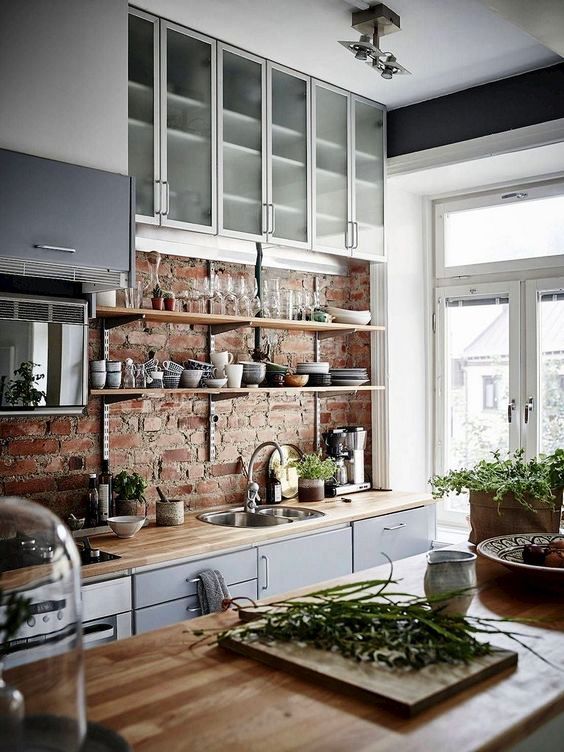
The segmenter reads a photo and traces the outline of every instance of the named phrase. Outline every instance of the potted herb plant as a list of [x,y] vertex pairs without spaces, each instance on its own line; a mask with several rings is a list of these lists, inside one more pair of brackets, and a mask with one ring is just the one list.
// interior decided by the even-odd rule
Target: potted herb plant
[[301,458],[290,463],[290,466],[295,468],[298,476],[298,500],[301,502],[307,502],[322,501],[325,497],[325,482],[331,479],[335,474],[337,467],[335,461],[329,458],[323,460],[320,453],[312,453],[308,454],[304,454]]
[[32,407],[37,407],[43,399],[46,399],[46,393],[36,387],[38,382],[45,378],[44,374],[33,374],[33,368],[40,366],[30,361],[24,361],[20,365],[13,373],[16,378],[10,379],[5,383],[3,397],[6,403],[13,406]]
[[134,516],[139,514],[139,505],[144,504],[146,514],[146,501],[144,493],[148,483],[137,473],[129,473],[124,470],[115,476],[113,486],[116,496],[116,511],[118,515],[132,515]]
[[469,493],[470,510],[470,542],[477,544],[488,538],[511,534],[530,532],[559,533],[562,495],[554,496],[555,484],[564,482],[564,451],[560,450],[549,457],[542,456],[526,461],[522,449],[502,459],[499,451],[493,453],[493,459],[480,461],[473,468],[453,470],[445,475],[438,475],[431,479],[433,497],[440,499],[451,494]]
[[174,311],[176,302],[173,292],[169,291],[163,292],[165,310],[170,311]]
[[158,284],[153,287],[152,293],[152,308],[155,310],[163,310],[163,292]]

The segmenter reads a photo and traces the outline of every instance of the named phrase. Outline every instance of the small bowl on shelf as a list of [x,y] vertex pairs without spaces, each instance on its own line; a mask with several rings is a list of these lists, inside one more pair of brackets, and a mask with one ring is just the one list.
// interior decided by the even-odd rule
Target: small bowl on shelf
[[285,375],[289,370],[288,366],[275,363],[271,362],[266,362],[266,370],[267,374],[270,373],[281,373]]
[[203,371],[199,370],[184,369],[181,375],[179,384],[180,388],[197,388],[202,378]]
[[131,538],[135,536],[138,531],[142,528],[146,518],[145,516],[133,516],[128,515],[124,516],[108,517],[107,523],[111,530],[120,538]]
[[206,384],[208,388],[217,389],[224,387],[227,383],[227,378],[216,378],[212,379],[207,379]]
[[304,386],[308,383],[309,379],[309,375],[286,374],[284,382],[286,386],[299,388]]
[[266,366],[264,363],[246,362],[242,362],[243,367],[242,382],[248,387],[256,387],[264,381],[266,374]]

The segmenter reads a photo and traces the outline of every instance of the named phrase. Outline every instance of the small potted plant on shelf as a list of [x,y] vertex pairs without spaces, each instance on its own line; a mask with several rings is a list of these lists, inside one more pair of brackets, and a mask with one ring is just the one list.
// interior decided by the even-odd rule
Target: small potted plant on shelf
[[[123,470],[115,476],[113,487],[116,494],[116,515],[131,515],[135,516],[141,513],[146,515],[146,501],[144,493],[148,483],[138,473],[129,473]],[[144,507],[140,512],[140,506]]]
[[337,467],[335,461],[329,458],[323,460],[320,453],[304,454],[300,459],[289,463],[289,466],[295,468],[298,476],[298,500],[301,502],[307,502],[322,501],[325,497],[325,482],[334,477]]
[[170,311],[174,311],[175,309],[176,301],[173,292],[169,291],[165,291],[163,295],[164,299],[164,304],[165,310]]
[[476,544],[491,537],[530,532],[559,533],[562,493],[556,491],[564,482],[564,450],[559,450],[551,455],[525,460],[523,450],[519,450],[502,460],[499,451],[493,453],[493,460],[481,460],[473,468],[453,470],[442,476],[438,475],[430,479],[433,495],[437,500],[453,494],[469,493],[470,509],[470,542]]
[[163,293],[159,285],[155,285],[152,291],[152,308],[155,310],[163,310]]

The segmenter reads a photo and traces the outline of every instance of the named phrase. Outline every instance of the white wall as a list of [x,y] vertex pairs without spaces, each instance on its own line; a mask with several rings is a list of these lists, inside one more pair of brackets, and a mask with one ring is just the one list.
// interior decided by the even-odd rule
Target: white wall
[[127,174],[127,0],[0,0],[0,147]]
[[395,490],[422,490],[427,488],[428,472],[427,464],[428,442],[426,419],[428,402],[426,364],[426,324],[425,255],[423,245],[423,198],[396,186],[392,178],[387,185],[387,226],[386,230],[388,262],[389,439],[390,443],[390,487]]

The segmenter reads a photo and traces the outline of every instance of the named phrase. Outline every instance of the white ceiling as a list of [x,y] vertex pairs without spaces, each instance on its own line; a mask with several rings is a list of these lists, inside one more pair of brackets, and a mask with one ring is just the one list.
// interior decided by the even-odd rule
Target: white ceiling
[[386,37],[387,46],[413,74],[386,81],[336,43],[341,39],[358,39],[356,32],[350,28],[350,13],[356,2],[343,0],[132,0],[134,4],[151,12],[353,91],[394,108],[555,63],[562,59],[524,31],[490,10],[478,0],[389,0],[388,5],[401,16],[401,32]]

